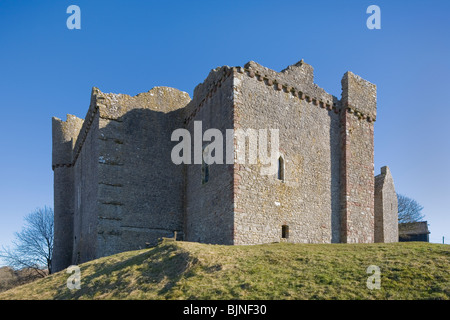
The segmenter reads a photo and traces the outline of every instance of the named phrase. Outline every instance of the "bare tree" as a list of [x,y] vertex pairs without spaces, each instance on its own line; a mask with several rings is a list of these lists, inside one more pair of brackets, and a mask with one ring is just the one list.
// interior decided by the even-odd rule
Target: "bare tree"
[[423,220],[424,216],[422,213],[423,207],[416,201],[403,195],[397,193],[398,203],[398,223],[406,223],[417,222]]
[[52,273],[51,267],[54,233],[54,220],[53,209],[48,207],[39,208],[25,217],[25,225],[21,232],[16,232],[13,244],[13,248],[9,248],[1,247],[0,256],[7,264],[15,269],[21,269],[26,268],[33,269],[39,275],[44,277],[47,273],[43,268],[48,268],[48,275]]

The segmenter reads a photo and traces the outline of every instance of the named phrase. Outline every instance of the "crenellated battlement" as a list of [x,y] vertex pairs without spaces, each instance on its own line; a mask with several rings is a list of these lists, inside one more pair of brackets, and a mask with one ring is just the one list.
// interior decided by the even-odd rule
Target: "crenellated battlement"
[[73,115],[67,114],[66,121],[60,119],[55,117],[52,118],[52,135],[53,139],[52,158],[52,168],[54,169],[58,167],[70,167],[73,162],[72,152],[82,126],[83,126],[84,120],[77,117]]
[[300,99],[324,109],[332,110],[336,113],[340,112],[341,108],[339,100],[334,96],[328,93],[313,82],[313,68],[302,60],[301,61],[288,67],[282,71],[278,72],[262,66],[255,62],[251,61],[246,64],[244,68],[237,69],[239,72],[243,73],[252,78],[256,77],[257,80],[274,89],[274,90],[283,91],[292,95]]
[[258,80],[263,81],[267,85],[272,86],[277,90],[291,93],[295,96],[302,97],[310,101],[324,104],[325,106],[329,103],[330,107],[336,104],[338,99],[318,86],[313,82],[314,78],[313,70],[312,66],[302,61],[288,67],[280,72],[277,72],[268,68],[264,67],[253,61],[248,62],[244,67],[244,69],[250,77],[256,76]]
[[243,74],[251,78],[255,78],[259,81],[275,90],[282,91],[321,108],[338,113],[345,111],[361,120],[372,122],[376,121],[376,86],[356,75],[350,72],[345,73],[342,80],[342,88],[343,92],[341,100],[330,94],[313,82],[314,78],[313,67],[302,60],[294,64],[279,72],[273,70],[265,67],[253,61],[246,63],[244,67],[232,67],[224,66],[211,70],[205,81],[197,86],[194,91],[194,97],[191,104],[186,108],[186,114],[185,123],[190,122],[206,102],[221,86],[224,81],[230,76],[238,73]]
[[345,73],[342,80],[342,100],[328,93],[313,82],[314,78],[312,66],[302,61],[288,67],[281,72],[277,72],[262,66],[257,63],[252,61],[246,64],[244,68],[237,67],[238,72],[243,73],[252,78],[255,77],[259,80],[279,91],[283,91],[308,102],[312,102],[315,105],[328,110],[332,110],[336,113],[342,112],[344,109],[347,113],[352,114],[361,120],[366,120],[370,122],[376,121],[376,86],[356,75],[350,72]]

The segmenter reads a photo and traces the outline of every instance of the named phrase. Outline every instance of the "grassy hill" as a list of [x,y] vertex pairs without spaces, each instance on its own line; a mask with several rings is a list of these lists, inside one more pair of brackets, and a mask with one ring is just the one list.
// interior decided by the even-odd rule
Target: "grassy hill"
[[[450,246],[425,243],[361,244],[295,244],[283,243],[249,246],[223,246],[184,242],[165,242],[151,249],[125,252],[79,265],[81,269],[81,289],[70,291],[66,285],[69,275],[63,271],[25,285],[0,293],[0,299],[450,299]],[[366,285],[369,276],[366,272],[368,265],[377,265],[381,271],[381,289],[369,290]]]

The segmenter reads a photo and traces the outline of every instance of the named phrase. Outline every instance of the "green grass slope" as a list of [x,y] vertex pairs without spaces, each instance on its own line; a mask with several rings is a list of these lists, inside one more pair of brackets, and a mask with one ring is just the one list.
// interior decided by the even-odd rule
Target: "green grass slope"
[[[81,264],[81,289],[69,290],[66,283],[70,275],[63,271],[31,283],[0,293],[0,299],[450,299],[450,246],[425,243],[361,244],[295,244],[283,243],[248,246],[226,246],[166,241],[158,246],[150,249],[126,252]],[[379,266],[381,273],[381,289],[367,289],[367,281],[370,276],[366,271],[369,265]]]

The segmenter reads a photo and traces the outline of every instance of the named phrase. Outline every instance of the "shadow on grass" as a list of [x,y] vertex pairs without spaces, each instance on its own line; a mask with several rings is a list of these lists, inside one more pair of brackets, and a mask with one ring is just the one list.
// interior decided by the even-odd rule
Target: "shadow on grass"
[[159,298],[163,298],[173,288],[182,277],[189,277],[189,270],[192,265],[196,263],[196,259],[191,258],[188,252],[182,250],[173,244],[163,244],[142,253],[120,261],[111,261],[106,258],[103,262],[92,265],[81,266],[81,289],[75,290],[69,290],[65,284],[58,289],[54,299],[94,299],[105,295],[107,299],[125,299],[129,298],[130,293],[137,289],[140,290],[144,284]]

